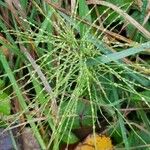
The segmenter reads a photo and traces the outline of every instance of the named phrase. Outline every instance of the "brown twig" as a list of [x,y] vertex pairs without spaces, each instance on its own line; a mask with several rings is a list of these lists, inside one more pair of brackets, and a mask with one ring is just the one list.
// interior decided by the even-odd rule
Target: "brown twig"
[[88,0],[87,3],[88,4],[95,4],[102,5],[108,7],[112,9],[116,12],[123,17],[134,26],[141,32],[145,35],[144,36],[148,38],[149,40],[150,38],[150,32],[148,31],[134,19],[125,12],[115,5],[111,3],[104,1],[92,0]]
[[[42,71],[41,72],[40,66],[37,65],[35,61],[27,50],[23,45],[20,45],[21,50],[31,64],[32,66],[35,70],[35,71],[38,75],[42,82],[46,91],[49,95],[52,95],[53,92],[51,87],[48,82],[45,76]],[[52,112],[52,118],[54,117],[53,121],[57,124],[58,122],[58,118],[59,120],[58,115],[58,108],[56,99],[52,98],[50,103]]]

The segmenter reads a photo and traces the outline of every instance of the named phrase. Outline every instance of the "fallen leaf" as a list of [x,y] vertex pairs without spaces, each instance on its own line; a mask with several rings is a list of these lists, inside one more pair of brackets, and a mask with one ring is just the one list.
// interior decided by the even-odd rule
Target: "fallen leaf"
[[76,150],[113,150],[113,146],[110,138],[103,135],[93,134],[91,135],[89,135],[83,142],[78,145],[77,146],[75,149]]

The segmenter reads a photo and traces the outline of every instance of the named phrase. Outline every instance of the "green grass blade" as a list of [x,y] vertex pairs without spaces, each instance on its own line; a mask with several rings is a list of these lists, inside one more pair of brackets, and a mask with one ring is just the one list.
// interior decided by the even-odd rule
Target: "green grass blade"
[[[26,105],[25,100],[23,96],[22,97],[22,92],[19,87],[11,70],[7,61],[5,57],[0,50],[0,60],[8,76],[8,78],[9,78],[17,97],[18,97],[18,100],[23,110],[27,110],[28,108],[27,103]],[[34,133],[42,149],[46,149],[45,143],[44,142],[37,128],[37,127],[33,121],[32,123],[32,119],[33,119],[30,115],[26,115],[27,118],[30,123],[32,130]]]
[[140,44],[140,46],[138,46],[124,50],[120,52],[116,52],[111,54],[103,55],[101,56],[87,61],[87,64],[90,66],[96,65],[100,63],[104,63],[104,64],[108,63],[112,61],[117,61],[121,59],[129,56],[134,55],[140,52],[145,51],[150,48],[150,42],[145,42],[147,43]]

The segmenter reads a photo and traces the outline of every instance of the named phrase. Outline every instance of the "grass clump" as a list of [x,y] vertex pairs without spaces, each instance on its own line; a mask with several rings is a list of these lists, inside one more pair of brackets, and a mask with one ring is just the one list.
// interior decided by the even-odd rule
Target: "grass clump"
[[[10,130],[14,128],[20,129],[30,127],[42,150],[43,149],[52,149],[57,150],[62,149],[64,145],[69,149],[71,144],[79,143],[91,133],[95,136],[97,133],[106,135],[110,137],[116,149],[123,148],[127,149],[148,147],[150,141],[146,137],[150,135],[149,106],[150,87],[149,72],[149,62],[146,58],[149,54],[150,45],[149,38],[149,31],[143,26],[139,24],[130,16],[130,12],[135,5],[134,3],[128,3],[127,7],[123,7],[124,12],[120,11],[122,3],[117,6],[108,2],[77,1],[76,5],[71,2],[71,5],[65,2],[60,5],[47,1],[42,2],[37,0],[30,3],[30,11],[27,5],[28,1],[20,1],[20,8],[17,6],[12,8],[15,2],[1,2],[1,11],[7,10],[10,17],[4,22],[1,21],[0,27],[3,32],[1,36],[1,44],[4,48],[0,51],[0,65],[2,69],[0,71],[0,90],[9,96],[7,108],[12,110],[2,115],[6,115],[8,119],[2,118],[0,123],[5,126],[5,130]],[[122,31],[127,32],[131,25],[138,33],[138,39],[135,37],[129,39]],[[130,24],[126,29],[124,26],[127,20]],[[103,13],[99,10],[103,6]],[[71,6],[67,10],[66,6]],[[5,18],[1,15],[1,20]],[[146,7],[143,6],[143,12]],[[125,13],[123,17],[119,16]],[[2,108],[0,104],[0,113]]]

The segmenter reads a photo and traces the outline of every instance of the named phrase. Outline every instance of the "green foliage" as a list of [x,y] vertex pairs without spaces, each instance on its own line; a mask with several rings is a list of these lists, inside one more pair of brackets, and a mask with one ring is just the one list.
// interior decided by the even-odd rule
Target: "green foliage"
[[141,100],[146,102],[150,102],[150,90],[145,90],[143,91],[138,93],[138,95],[134,95],[130,98],[134,101],[138,101],[137,102],[141,101]]
[[5,86],[5,82],[4,81],[0,79],[0,114],[5,115],[10,115],[11,108],[11,104],[9,95],[4,92],[3,91],[3,90]]
[[[143,42],[147,41],[145,37],[141,36],[143,35],[139,33],[135,27],[129,24],[127,27],[127,33],[129,37],[138,42]],[[140,11],[136,10],[130,15],[138,22],[141,22],[142,13]],[[148,20],[144,26],[149,32],[150,30],[150,23]]]
[[137,150],[148,150],[149,148],[150,140],[149,136],[150,138],[150,134],[142,131],[138,131],[137,134],[138,132],[138,136],[132,132],[129,136],[128,141],[129,139],[130,147],[133,147]]
[[5,93],[0,90],[0,114],[5,115],[10,115],[11,108],[11,104],[9,95]]
[[76,135],[68,130],[66,131],[62,131],[62,136],[63,134],[62,141],[68,144],[73,144],[79,141],[79,140]]
[[[126,26],[127,18],[123,16],[124,20],[116,11],[101,5],[88,5],[85,0],[78,0],[75,7],[74,14],[70,14],[70,2],[64,1],[59,5],[60,1],[55,0],[50,4],[45,1],[34,0],[30,4],[30,9],[28,9],[28,0],[21,0],[15,8],[15,1],[12,6],[14,9],[10,9],[6,2],[0,2],[2,13],[7,9],[8,16],[1,14],[0,29],[3,31],[0,39],[0,43],[11,51],[7,59],[0,49],[0,63],[1,67],[0,74],[0,113],[9,117],[15,115],[14,119],[9,120],[10,125],[20,123],[28,124],[31,128],[42,149],[49,149],[58,150],[61,143],[71,144],[82,141],[74,131],[88,127],[94,132],[105,133],[113,138],[117,147],[128,149],[133,146],[139,146],[143,144],[150,144],[147,136],[150,132],[150,119],[148,114],[150,99],[150,83],[148,71],[149,64],[149,60],[145,59],[149,56],[150,43],[148,38],[143,36],[141,28],[130,24]],[[147,2],[144,0],[140,11],[132,7],[132,0],[114,0],[116,1],[108,0],[106,1],[114,4],[124,11],[124,13],[129,15],[142,24],[145,18],[146,8]],[[11,113],[11,99],[13,100],[15,95],[15,101],[18,101],[15,111]],[[147,32],[150,30],[149,19],[144,26]],[[59,7],[68,6],[66,10]],[[3,79],[8,79],[6,84]],[[143,129],[140,133],[138,128]],[[138,143],[134,142],[136,139]]]
[[[93,124],[92,119],[92,115],[91,108],[90,104],[85,102],[81,100],[78,100],[74,111],[73,109],[72,112],[73,110],[72,115],[70,110],[67,118],[66,116],[66,121],[64,123],[65,125],[67,121],[69,123],[67,124],[72,124],[72,129],[75,129],[83,127],[92,126]],[[67,102],[63,102],[61,105],[60,110],[60,114],[62,114],[63,116],[63,114],[67,108],[69,102],[65,101]],[[96,117],[95,120],[96,122]]]
[[0,90],[2,90],[4,88],[5,84],[5,82],[4,81],[0,79]]
[[[106,16],[105,19],[105,23],[109,25],[110,24],[114,23],[118,21],[123,20],[122,17],[117,14],[117,13],[110,9],[104,6],[99,6],[99,7],[98,9],[100,14]],[[133,0],[107,0],[107,2],[109,2],[113,4],[114,4],[119,7],[123,10],[125,11],[129,11],[129,10],[131,6],[131,2],[132,4]]]
[[[80,0],[79,3],[79,14],[81,18],[86,20],[90,22],[91,22],[91,18],[88,6],[87,5],[85,0]],[[85,35],[85,31],[86,33],[88,31],[88,27],[84,24],[80,23],[80,32],[83,37]]]

